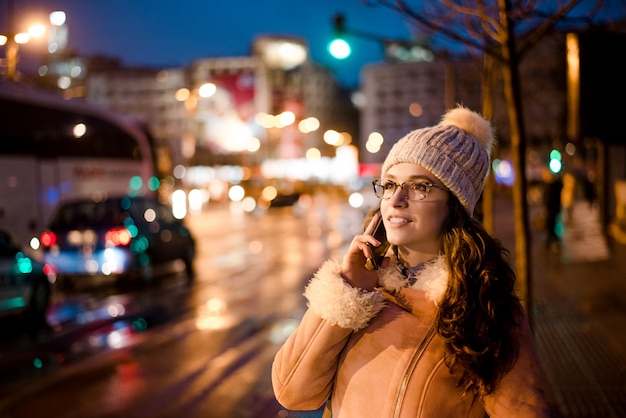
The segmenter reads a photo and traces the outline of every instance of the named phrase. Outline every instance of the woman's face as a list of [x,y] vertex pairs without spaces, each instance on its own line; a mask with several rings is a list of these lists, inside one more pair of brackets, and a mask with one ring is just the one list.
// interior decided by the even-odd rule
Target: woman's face
[[[447,204],[449,193],[438,179],[430,172],[419,165],[412,163],[399,163],[390,168],[382,181],[392,181],[398,184],[425,181],[440,187],[431,187],[429,192],[420,201],[421,193],[416,191],[408,192],[408,185],[404,189],[398,188],[390,199],[381,199],[381,210],[389,242],[400,247],[404,247],[410,253],[430,254],[435,255],[439,253],[441,245],[441,238],[448,214]],[[413,195],[413,199],[408,201],[405,196],[405,191]]]

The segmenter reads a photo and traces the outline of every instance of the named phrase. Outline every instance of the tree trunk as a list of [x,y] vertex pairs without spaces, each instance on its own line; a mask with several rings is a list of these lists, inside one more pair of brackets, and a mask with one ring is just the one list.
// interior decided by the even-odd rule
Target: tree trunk
[[526,149],[521,100],[521,90],[519,76],[519,59],[515,46],[512,24],[509,18],[510,14],[510,0],[498,0],[500,7],[500,22],[503,29],[502,34],[503,38],[501,43],[504,62],[502,69],[504,91],[509,117],[512,161],[515,175],[513,190],[515,246],[515,262],[518,281],[518,292],[530,320],[532,313],[532,295],[530,259],[529,229],[527,199],[527,183],[525,170],[526,164]]
[[[482,100],[482,115],[487,119],[492,119],[493,115],[493,87],[495,82],[493,72],[494,68],[493,64],[494,60],[492,56],[488,54],[484,54],[483,61],[481,82]],[[493,170],[490,170],[486,180],[482,198],[482,221],[483,225],[488,232],[493,235],[494,231],[494,213],[493,215],[495,180]],[[492,156],[496,154],[494,149],[492,152]]]

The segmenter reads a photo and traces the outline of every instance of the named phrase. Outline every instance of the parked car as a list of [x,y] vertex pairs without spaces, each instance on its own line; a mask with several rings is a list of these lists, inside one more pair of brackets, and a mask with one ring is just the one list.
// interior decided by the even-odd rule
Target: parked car
[[180,219],[175,218],[170,207],[151,197],[118,196],[98,201],[82,199],[65,202],[59,206],[46,231],[41,235],[40,239],[44,252],[44,261],[56,267],[59,279],[75,282],[93,277],[105,278],[110,275],[116,282],[126,283],[129,279],[140,278],[148,281],[159,275],[170,272],[178,266],[183,267],[190,282],[194,276],[193,262],[195,255],[195,242],[189,230]]
[[8,232],[0,230],[0,317],[23,315],[28,319],[37,320],[44,319],[50,302],[52,285],[55,281],[54,270],[48,265],[43,264],[26,255],[14,241]]

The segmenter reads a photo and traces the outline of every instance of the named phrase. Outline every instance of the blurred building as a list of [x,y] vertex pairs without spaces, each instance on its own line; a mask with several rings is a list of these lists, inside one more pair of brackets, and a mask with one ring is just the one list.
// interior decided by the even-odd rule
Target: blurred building
[[[318,148],[322,156],[334,157],[335,147],[324,142],[323,133],[330,129],[340,129],[356,136],[357,113],[341,95],[341,91],[330,70],[309,61],[305,43],[299,40],[281,37],[260,37],[254,41],[252,56],[207,58],[197,60],[185,68],[154,69],[150,68],[130,68],[115,64],[91,70],[85,81],[85,99],[133,116],[148,125],[160,150],[161,168],[168,172],[177,164],[204,165],[257,165],[267,159],[302,159],[310,148]],[[277,116],[285,111],[292,112],[294,122],[277,128],[261,126],[257,118],[262,114]],[[287,42],[291,47],[301,46],[302,50],[283,57],[272,55],[275,46]],[[297,123],[312,117],[319,122],[315,129],[302,132]],[[201,90],[206,85],[211,85],[214,90],[205,95]],[[252,140],[260,142],[258,149],[251,149]]]
[[330,69],[310,61],[301,69],[304,83],[303,90],[303,95],[306,113],[312,115],[318,115],[321,128],[308,136],[306,142],[311,146],[318,143],[322,155],[330,155],[335,149],[322,140],[322,133],[329,129],[348,133],[352,138],[351,142],[355,143],[359,136],[359,112],[352,102],[351,97],[352,92],[337,84],[336,80]]
[[146,124],[155,140],[158,167],[162,173],[170,171],[173,161],[182,161],[180,141],[186,122],[186,113],[183,105],[175,99],[177,90],[187,85],[186,70],[179,68],[161,69],[124,67],[115,62],[105,66],[100,59],[91,62],[91,69],[85,81],[84,91],[86,100],[134,117]]
[[64,92],[66,98],[80,97],[84,96],[84,82],[87,75],[87,66],[86,59],[77,55],[75,52],[67,48],[69,39],[69,30],[66,20],[65,12],[61,11],[52,11],[49,16],[49,24],[47,28],[47,54],[42,54],[42,62],[38,69],[37,85],[44,88],[51,89],[57,89]]
[[[381,163],[393,144],[404,135],[412,130],[437,124],[445,110],[457,104],[462,104],[479,110],[481,103],[480,66],[468,59],[455,59],[448,57],[435,57],[434,61],[398,62],[369,65],[363,69],[361,90],[363,97],[360,124],[363,137],[361,154],[363,163]],[[383,142],[379,149],[368,147],[368,136],[375,132],[382,136]]]

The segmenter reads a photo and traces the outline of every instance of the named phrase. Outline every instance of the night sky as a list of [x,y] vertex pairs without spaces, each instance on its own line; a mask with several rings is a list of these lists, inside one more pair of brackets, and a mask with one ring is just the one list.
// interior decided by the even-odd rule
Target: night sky
[[[380,61],[382,57],[382,47],[378,42],[355,38],[351,39],[353,54],[345,60],[339,61],[329,56],[326,46],[333,33],[331,21],[333,13],[344,13],[348,28],[372,33],[386,38],[399,39],[411,38],[410,31],[401,18],[389,9],[363,6],[359,0],[175,0],[12,0],[14,5],[15,26],[27,26],[26,20],[39,15],[42,22],[47,23],[47,14],[54,9],[66,11],[69,30],[69,46],[83,56],[99,53],[120,58],[126,66],[185,66],[200,58],[250,55],[253,39],[261,34],[301,36],[308,42],[312,60],[332,69],[340,83],[348,87],[357,87],[360,68],[365,64]],[[0,34],[7,31],[7,0],[0,0]],[[25,60],[44,46],[33,44],[22,47]]]

